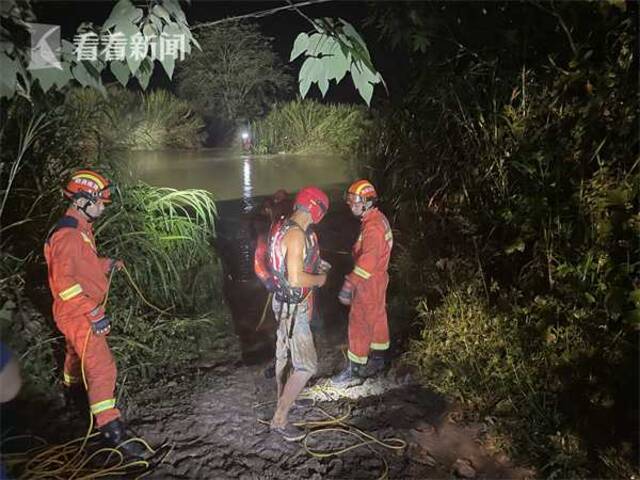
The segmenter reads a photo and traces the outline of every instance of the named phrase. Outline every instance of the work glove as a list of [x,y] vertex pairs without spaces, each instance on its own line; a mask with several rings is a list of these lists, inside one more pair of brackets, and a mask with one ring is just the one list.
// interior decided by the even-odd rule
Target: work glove
[[109,269],[109,273],[110,273],[115,270],[117,271],[121,271],[124,267],[124,261],[120,259],[115,259],[111,258],[110,260]]
[[100,304],[92,310],[87,315],[91,325],[92,331],[97,335],[105,335],[109,333],[110,329],[110,317],[107,316],[104,309]]
[[328,273],[332,266],[329,262],[326,261],[321,259],[320,262],[318,269],[319,273]]
[[353,298],[354,286],[352,282],[345,278],[345,280],[340,291],[338,295],[338,299],[340,303],[346,306],[350,306]]

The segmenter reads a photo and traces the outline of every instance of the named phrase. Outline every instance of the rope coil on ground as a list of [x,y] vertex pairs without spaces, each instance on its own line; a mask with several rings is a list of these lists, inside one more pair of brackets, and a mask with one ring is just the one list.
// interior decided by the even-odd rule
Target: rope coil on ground
[[[171,452],[173,446],[163,445],[155,450],[142,438],[130,438],[114,448],[100,448],[90,453],[86,450],[89,440],[99,436],[98,432],[92,433],[94,421],[93,414],[89,410],[89,426],[85,435],[60,445],[49,446],[45,440],[39,437],[30,435],[20,435],[7,438],[2,442],[2,446],[13,441],[28,439],[36,440],[43,445],[18,453],[3,454],[3,460],[7,466],[17,467],[24,464],[19,479],[32,480],[44,479],[77,480],[89,480],[111,476],[140,474],[133,478],[140,479],[150,473],[150,467],[159,463]],[[125,463],[125,457],[119,449],[124,445],[133,442],[140,442],[150,454],[148,460],[133,460]],[[126,268],[123,267],[129,281],[144,303],[160,313],[167,312],[148,302]],[[90,328],[84,342],[81,358],[81,370],[83,383],[86,391],[87,383],[84,366],[84,359],[89,339],[93,334]],[[113,275],[113,270],[109,274],[107,293],[101,305],[105,307],[108,297],[108,291]],[[106,456],[100,466],[95,465],[101,456]],[[117,458],[116,463],[112,462],[112,456]]]
[[[310,455],[317,458],[326,458],[339,456],[356,449],[365,446],[375,455],[382,460],[384,469],[378,480],[388,479],[389,465],[383,454],[372,447],[376,445],[399,453],[407,447],[406,441],[395,437],[380,439],[361,429],[347,423],[351,415],[354,405],[350,400],[347,404],[347,411],[338,416],[330,414],[323,408],[316,404],[315,398],[314,402],[311,408],[323,414],[328,419],[322,420],[313,420],[297,422],[291,422],[294,426],[302,428],[309,428],[310,430],[301,441],[303,449]],[[322,450],[309,447],[309,441],[312,437],[316,437],[329,433],[338,433],[357,438],[358,442],[343,448],[331,450]],[[341,393],[340,389],[333,387],[316,385],[307,391],[312,394],[323,394],[331,400],[335,400],[336,394],[340,398],[346,398]],[[272,401],[254,405],[254,409],[278,402]],[[259,418],[258,422],[264,425],[269,425],[269,421]],[[298,398],[311,398],[303,396]]]

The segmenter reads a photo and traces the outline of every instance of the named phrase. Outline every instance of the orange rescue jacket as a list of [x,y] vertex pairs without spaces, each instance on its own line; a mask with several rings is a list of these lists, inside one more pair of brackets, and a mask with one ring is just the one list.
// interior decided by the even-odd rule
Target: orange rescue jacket
[[80,212],[70,207],[49,236],[44,247],[44,253],[48,268],[48,279],[53,298],[53,314],[56,322],[61,322],[73,317],[86,316],[89,321],[99,320],[104,314],[101,304],[108,290],[108,273],[112,265],[111,259],[98,257],[92,226]]
[[381,275],[386,274],[393,245],[393,235],[388,221],[384,214],[375,208],[365,212],[361,220],[361,228],[359,237],[353,247],[352,251],[355,264],[353,271],[347,275],[347,279],[356,287],[363,282]]

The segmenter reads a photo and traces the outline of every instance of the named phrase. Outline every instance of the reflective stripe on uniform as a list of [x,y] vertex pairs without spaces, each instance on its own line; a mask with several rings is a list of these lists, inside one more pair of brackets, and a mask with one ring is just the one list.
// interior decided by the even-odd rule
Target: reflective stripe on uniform
[[91,412],[95,415],[96,415],[107,410],[115,408],[115,398],[110,398],[112,399],[105,400],[91,405]]
[[80,284],[77,283],[72,286],[66,289],[59,293],[59,297],[64,301],[70,300],[78,295],[83,292],[82,288]]
[[92,244],[92,242],[90,238],[84,232],[80,232],[82,237],[85,242]]
[[348,351],[347,354],[348,358],[352,361],[359,364],[365,365],[367,362],[367,356],[362,357],[354,354],[350,351]]
[[389,347],[389,342],[384,342],[386,343],[372,343],[370,344],[370,348],[373,350],[387,350]]
[[353,272],[357,275],[361,277],[366,280],[370,278],[371,276],[371,274],[362,268],[356,265],[354,268]]
[[79,383],[80,379],[77,377],[71,375],[66,372],[65,371],[63,375],[64,377],[64,383],[67,385],[76,384],[74,383]]

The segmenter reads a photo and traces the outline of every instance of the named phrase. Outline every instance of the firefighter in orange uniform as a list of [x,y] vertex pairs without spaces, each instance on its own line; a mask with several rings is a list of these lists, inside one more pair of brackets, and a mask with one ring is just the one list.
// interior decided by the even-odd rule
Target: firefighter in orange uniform
[[385,363],[385,356],[389,346],[389,333],[386,309],[386,291],[388,284],[388,275],[387,271],[393,244],[393,236],[387,217],[375,206],[377,194],[372,184],[366,180],[357,180],[347,190],[346,201],[353,215],[360,218],[361,222],[360,234],[352,250],[355,263],[354,269],[346,277],[338,297],[341,303],[350,307],[348,330],[349,349],[348,354],[348,365],[343,371],[331,378],[331,383],[337,386],[346,387],[361,384],[365,376],[375,374],[383,370]]
[[[110,320],[102,304],[107,293],[109,273],[114,269],[120,270],[124,265],[122,261],[98,256],[92,226],[92,222],[102,215],[106,203],[111,202],[109,181],[100,174],[90,170],[82,170],[75,172],[64,190],[64,195],[71,201],[71,205],[49,234],[44,249],[48,270],[49,285],[53,296],[53,314],[57,327],[64,335],[66,342],[66,353],[64,365],[64,384],[69,389],[82,389],[82,366],[87,383],[87,393],[91,410],[104,441],[114,448],[130,438],[120,418],[120,413],[115,404],[116,365],[106,339],[110,329]],[[120,448],[126,456],[142,457],[146,450],[133,440]]]

